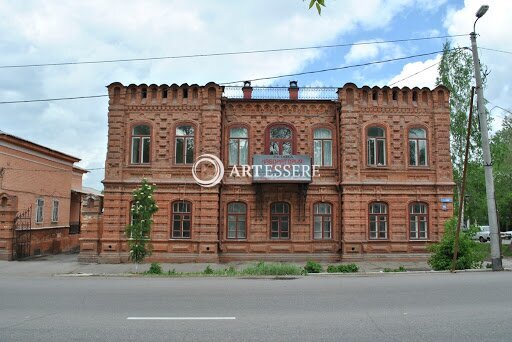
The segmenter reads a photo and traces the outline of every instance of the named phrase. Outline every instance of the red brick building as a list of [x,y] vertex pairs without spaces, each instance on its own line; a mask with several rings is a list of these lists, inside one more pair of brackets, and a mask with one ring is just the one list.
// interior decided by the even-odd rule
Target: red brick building
[[[153,247],[152,260],[176,262],[183,261],[276,260],[342,260],[389,257],[404,258],[424,257],[428,242],[438,241],[443,231],[443,224],[452,214],[452,174],[449,147],[449,106],[447,89],[441,86],[434,89],[359,87],[349,83],[338,89],[299,89],[294,81],[288,89],[253,89],[247,81],[243,88],[225,88],[214,83],[203,86],[132,85],[112,84],[108,87],[110,97],[108,120],[109,128],[105,180],[105,205],[101,234],[93,226],[91,234],[82,238],[87,247],[83,252],[84,259],[96,257],[102,262],[125,262],[129,256],[124,230],[130,219],[131,193],[144,176],[157,186],[155,198],[160,209],[155,215],[151,236]],[[233,165],[262,163],[318,164],[318,174],[308,179],[240,177],[233,173]],[[210,187],[199,186],[192,176],[192,165],[202,154],[211,154],[220,158],[226,171],[220,183]],[[214,172],[213,166],[203,162],[196,168],[200,179],[210,179]]]
[[65,252],[79,247],[81,201],[84,191],[82,187],[82,177],[87,171],[74,165],[80,159],[29,141],[19,137],[0,131],[0,260],[8,260],[21,258],[34,255]]

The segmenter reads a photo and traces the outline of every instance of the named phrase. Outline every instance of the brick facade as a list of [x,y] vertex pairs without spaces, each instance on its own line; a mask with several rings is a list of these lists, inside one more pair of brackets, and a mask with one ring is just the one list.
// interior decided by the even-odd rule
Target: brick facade
[[[101,232],[98,236],[97,254],[99,262],[125,262],[129,258],[124,230],[130,219],[131,194],[144,176],[157,186],[155,198],[160,209],[155,215],[152,233],[153,254],[149,260],[177,262],[183,261],[278,260],[343,260],[386,257],[411,258],[424,256],[426,244],[440,238],[445,220],[452,215],[452,203],[442,204],[441,198],[452,198],[453,185],[449,147],[449,113],[447,89],[441,86],[434,89],[382,88],[359,87],[349,83],[338,89],[336,100],[304,100],[298,95],[299,87],[290,86],[288,99],[254,99],[250,85],[244,86],[242,98],[223,97],[224,88],[214,83],[203,86],[129,85],[114,83],[109,86],[108,149],[106,162],[104,210]],[[229,177],[230,128],[243,127],[248,133],[249,164],[253,155],[269,154],[269,130],[276,125],[289,127],[293,135],[291,148],[295,155],[314,155],[314,131],[322,128],[330,131],[332,147],[330,166],[319,168],[320,175],[307,186],[291,183],[253,184],[250,178]],[[176,128],[182,125],[193,126],[193,158],[209,152],[223,160],[226,173],[220,185],[208,188],[197,185],[192,177],[191,164],[181,164],[176,159],[176,149],[182,148],[176,137]],[[186,238],[172,238],[172,204],[177,201],[185,201],[191,205],[191,232]],[[139,125],[148,125],[150,146],[146,163],[134,163],[131,155],[133,128]],[[228,204],[234,202],[244,203],[247,209],[244,238],[228,237]],[[419,128],[426,133],[426,165],[411,166],[409,158],[409,129]],[[271,238],[271,208],[274,203],[286,203],[289,208],[289,230],[283,239]],[[373,239],[370,235],[370,203],[383,203],[387,208],[385,238]],[[384,165],[368,165],[368,127],[383,128],[383,149],[374,153],[384,154]],[[426,210],[422,217],[428,222],[426,235],[419,239],[411,239],[409,210],[420,201]],[[331,227],[327,238],[315,238],[315,220],[324,220],[313,212],[316,204],[326,203],[331,211],[327,219]],[[214,172],[211,166],[201,164],[196,171],[205,179]]]

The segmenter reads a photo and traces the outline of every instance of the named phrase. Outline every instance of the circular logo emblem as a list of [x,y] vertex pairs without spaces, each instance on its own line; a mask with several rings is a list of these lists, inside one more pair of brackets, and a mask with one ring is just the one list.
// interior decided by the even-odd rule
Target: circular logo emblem
[[[222,162],[219,158],[214,155],[210,154],[204,154],[198,157],[198,158],[192,166],[192,173],[194,180],[195,178],[196,183],[204,187],[212,187],[220,183],[224,175],[224,167]],[[211,179],[207,180],[203,180],[198,177],[197,172],[197,167],[204,162],[209,163],[213,165],[215,169],[215,174]]]

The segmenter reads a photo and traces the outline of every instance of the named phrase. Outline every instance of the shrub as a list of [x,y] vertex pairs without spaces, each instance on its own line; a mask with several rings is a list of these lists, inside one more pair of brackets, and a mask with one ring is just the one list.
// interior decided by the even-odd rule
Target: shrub
[[203,272],[205,274],[210,275],[214,273],[214,270],[209,266],[211,265],[208,265]]
[[301,275],[303,270],[299,267],[295,265],[291,264],[283,263],[267,263],[261,262],[257,264],[247,267],[241,271],[241,274],[246,275],[273,275],[277,276],[284,275]]
[[323,268],[322,267],[319,263],[312,261],[307,261],[306,265],[304,266],[304,270],[308,273],[319,273],[323,272]]
[[[456,227],[456,218],[452,218],[446,222],[444,234],[440,242],[429,245],[428,250],[432,253],[427,263],[435,270],[447,270],[451,269],[452,264]],[[472,240],[472,236],[476,233],[476,227],[472,227],[467,231],[461,231],[459,239],[459,247],[456,264],[456,269],[460,270],[462,269],[481,268],[483,261],[485,257],[485,253],[479,247],[477,242]]]
[[159,263],[151,263],[149,270],[145,273],[150,274],[162,274],[162,269]]
[[175,275],[177,273],[175,269],[171,269],[173,270],[168,270],[168,275]]
[[226,275],[231,276],[236,275],[237,273],[236,269],[232,266],[229,266],[231,267],[225,269],[224,271]]
[[359,267],[355,264],[340,264],[338,265],[329,265],[327,268],[327,272],[330,273],[355,273],[359,271]]

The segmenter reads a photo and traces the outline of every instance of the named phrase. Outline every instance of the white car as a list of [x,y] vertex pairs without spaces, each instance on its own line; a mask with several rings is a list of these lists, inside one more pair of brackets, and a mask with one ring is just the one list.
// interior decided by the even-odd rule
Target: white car
[[501,238],[504,239],[508,240],[512,239],[512,231],[506,231],[504,232],[500,232]]
[[479,226],[479,230],[480,229],[475,235],[473,238],[478,240],[483,243],[483,242],[490,241],[490,237],[489,226]]

